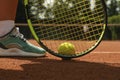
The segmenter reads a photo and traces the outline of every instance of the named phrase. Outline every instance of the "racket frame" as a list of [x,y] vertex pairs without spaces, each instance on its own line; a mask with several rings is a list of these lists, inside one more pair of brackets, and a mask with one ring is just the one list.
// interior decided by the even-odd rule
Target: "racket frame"
[[71,58],[75,58],[83,56],[91,52],[92,51],[99,45],[103,38],[107,24],[108,22],[107,23],[108,20],[107,15],[107,11],[106,4],[104,0],[101,0],[103,6],[105,18],[104,22],[105,21],[104,27],[102,32],[101,35],[97,41],[91,48],[87,49],[87,50],[75,55],[70,56],[66,55],[63,55],[55,52],[51,50],[46,46],[44,44],[40,39],[41,38],[38,38],[37,34],[36,34],[34,29],[33,26],[32,22],[29,17],[28,13],[29,11],[28,10],[29,0],[24,0],[25,12],[28,24],[28,25],[33,36],[40,46],[46,50],[46,51],[55,56],[60,57],[66,60],[69,60]]

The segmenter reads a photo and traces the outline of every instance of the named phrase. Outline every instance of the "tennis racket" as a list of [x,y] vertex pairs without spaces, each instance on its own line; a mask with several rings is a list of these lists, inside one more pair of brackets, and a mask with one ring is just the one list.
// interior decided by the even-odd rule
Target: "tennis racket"
[[[104,0],[24,0],[25,10],[27,17],[27,21],[30,29],[33,35],[36,40],[40,45],[42,47],[51,54],[55,56],[60,57],[66,59],[74,58],[82,56],[89,53],[97,47],[101,41],[105,31],[105,27],[107,26],[107,17],[106,6]],[[63,42],[68,42],[72,43],[75,47],[75,53],[73,54],[62,54],[58,52],[58,48],[60,44],[65,43]]]

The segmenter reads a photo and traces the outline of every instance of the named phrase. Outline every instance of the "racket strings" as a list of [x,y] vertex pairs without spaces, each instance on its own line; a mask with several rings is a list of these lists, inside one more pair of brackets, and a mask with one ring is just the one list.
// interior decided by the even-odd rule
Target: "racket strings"
[[[69,41],[75,45],[78,52],[80,52],[85,51],[85,50],[90,48],[93,44],[94,45],[101,35],[103,30],[104,20],[104,12],[101,1],[99,0],[95,0],[95,4],[92,7],[94,8],[90,8],[91,4],[89,1],[85,0],[72,0],[68,1],[69,3],[67,4],[67,0],[63,1],[64,0],[55,0],[53,3],[55,4],[51,7],[46,7],[44,2],[48,0],[43,0],[45,1],[41,3],[41,1],[39,0],[35,0],[37,1],[32,1],[30,2],[34,2],[29,6],[31,10],[30,9],[31,13],[30,17],[31,19],[33,24],[39,24],[36,26],[34,26],[34,29],[36,33],[41,40],[44,40],[43,42],[46,46],[47,45],[52,51],[53,47],[52,43],[56,44],[56,47],[59,46],[60,43],[67,41]],[[55,40],[53,42],[49,43],[46,41],[45,40]],[[56,40],[61,40],[58,42],[56,42]],[[77,45],[77,41],[79,43],[80,41],[80,46],[78,43]],[[50,2],[45,2],[48,3],[50,4]],[[56,49],[55,51],[57,51]]]
[[[75,16],[76,11],[79,11],[80,8],[82,10],[82,7],[81,6],[79,6],[75,8],[66,11],[65,8],[61,8],[58,10],[58,9],[54,10],[54,13],[56,11],[57,12],[57,15],[56,16],[59,16],[59,15],[64,14],[64,16],[60,16],[59,18],[57,17],[58,20],[57,20],[57,23],[59,23],[59,20],[61,21],[62,18],[65,18],[65,17],[69,19],[70,17],[71,16],[74,15],[73,17]],[[49,20],[48,22],[47,21],[45,21],[45,24],[52,22],[52,21]],[[41,10],[41,7],[40,8],[36,6],[37,8],[39,8],[39,9],[37,9],[38,12],[37,13],[39,13],[39,10]],[[80,2],[80,1],[78,3],[76,2],[76,4],[83,3],[83,1]],[[63,12],[60,12],[62,10]],[[60,13],[58,13],[58,11],[59,11]],[[73,14],[70,14],[72,12]],[[53,22],[56,22],[53,20]],[[36,11],[36,9],[34,9]],[[74,14],[73,12],[75,12]],[[65,15],[66,13],[67,15]],[[76,19],[75,19],[76,22]],[[33,21],[36,22],[36,21]],[[59,19],[59,18],[61,18]],[[36,2],[37,3],[37,2]],[[34,3],[33,3],[34,4]],[[32,5],[33,6],[33,5]],[[60,10],[61,9],[61,10]],[[62,9],[63,9],[63,10]],[[32,11],[32,10],[31,11]],[[65,11],[65,12],[64,11]],[[79,19],[79,18],[78,18]],[[64,20],[64,19],[63,19]],[[73,21],[72,22],[73,22]]]
[[[82,29],[79,29],[79,28],[77,29],[76,28],[73,28],[73,29],[71,27],[68,27],[66,28],[65,26],[64,28],[59,28],[59,27],[56,27],[56,28],[54,27],[54,29],[53,28],[51,29],[50,27],[49,29],[46,30],[47,29],[43,30],[41,29],[42,30],[42,33],[44,33],[44,34],[41,34],[41,36],[45,36],[45,35],[50,34],[50,35],[48,36],[50,38],[50,37],[53,37],[52,39],[54,39],[57,40],[58,39],[58,40],[61,39],[62,40],[62,39],[66,39],[66,40],[75,40],[76,39],[77,40],[78,38],[77,38],[78,36],[75,35],[81,35],[80,33],[77,32],[81,32],[79,30],[82,30]],[[41,31],[38,31],[38,34],[40,34]],[[56,28],[59,28],[59,29],[56,30]],[[44,37],[46,39],[47,37]],[[54,32],[52,31],[55,30]],[[47,30],[49,30],[49,32]],[[52,33],[51,35],[50,33]],[[56,36],[55,38],[54,36]],[[74,36],[74,38],[72,36]],[[70,30],[68,31],[68,30]],[[58,35],[60,35],[58,36]],[[65,35],[63,36],[63,35]],[[79,30],[78,29],[79,29]],[[82,31],[81,31],[82,32]],[[60,36],[61,35],[61,36]]]

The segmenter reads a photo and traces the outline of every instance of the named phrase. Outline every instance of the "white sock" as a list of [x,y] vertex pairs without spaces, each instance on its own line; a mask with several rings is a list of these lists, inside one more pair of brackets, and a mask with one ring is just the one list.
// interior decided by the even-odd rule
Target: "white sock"
[[0,37],[4,36],[5,35],[11,31],[14,27],[15,25],[15,21],[13,20],[3,20],[5,21],[0,21]]

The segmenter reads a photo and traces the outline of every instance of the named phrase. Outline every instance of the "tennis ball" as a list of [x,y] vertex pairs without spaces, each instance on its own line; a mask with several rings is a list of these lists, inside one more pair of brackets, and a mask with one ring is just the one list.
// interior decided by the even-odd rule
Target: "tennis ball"
[[60,45],[58,48],[58,53],[62,54],[67,55],[75,54],[75,46],[72,44],[68,42],[65,42],[61,44]]

